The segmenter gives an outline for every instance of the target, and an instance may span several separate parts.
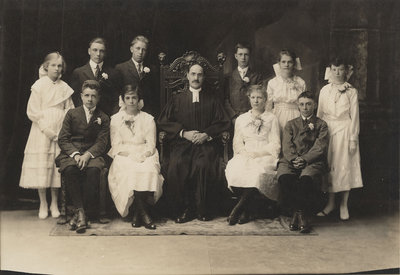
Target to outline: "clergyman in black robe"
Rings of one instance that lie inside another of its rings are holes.
[[[170,141],[170,158],[167,173],[166,197],[175,214],[177,223],[182,223],[192,220],[197,213],[198,219],[204,221],[210,219],[211,206],[218,199],[218,151],[216,137],[224,131],[228,130],[230,126],[230,120],[222,105],[214,94],[202,89],[204,74],[203,68],[198,64],[190,65],[187,75],[190,87],[174,95],[166,105],[158,120],[160,130],[165,131]]]

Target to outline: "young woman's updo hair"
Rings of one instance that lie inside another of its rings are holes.
[[[344,65],[347,70],[349,63],[348,65],[348,61],[344,58],[340,56],[337,56],[333,57],[330,61],[329,66],[333,66],[331,65],[338,67],[341,65]]]
[[[246,94],[248,97],[252,94],[250,93],[256,92],[260,92],[265,98],[267,101],[267,92],[264,86],[262,85],[251,85],[247,90]]]
[[[60,73],[64,74],[66,71],[66,63],[62,55],[58,52],[52,52],[48,54],[47,53],[46,57],[45,57],[42,65],[44,70],[47,72],[48,71],[48,67],[50,62],[50,60],[61,58],[62,62],[62,72]]]
[[[128,94],[132,94],[132,93],[137,95],[139,100],[143,99],[142,94],[138,86],[134,86],[129,84],[127,85],[125,85],[122,90],[121,95],[122,100],[125,102],[125,95]]]
[[[295,52],[287,49],[284,49],[280,51],[278,57],[277,61],[280,62],[283,55],[286,55],[291,57],[294,63],[296,60],[297,56]]]

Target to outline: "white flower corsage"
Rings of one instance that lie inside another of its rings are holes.
[[[308,126],[311,131],[315,128],[313,123],[309,123]]]
[[[348,89],[352,87],[349,83],[345,83],[339,87],[338,90],[340,93],[345,93],[347,89]]]
[[[146,67],[144,67],[143,70],[143,72],[147,74],[148,73],[150,73],[150,68]]]
[[[250,81],[251,80],[247,77],[244,77],[243,80],[244,82],[249,83]]]
[[[263,123],[262,119],[259,117],[255,117],[257,118],[254,118],[252,122],[251,121],[251,125],[255,128],[256,133],[259,133]]]
[[[106,73],[102,73],[102,75],[101,75],[103,79],[107,80],[108,78],[108,74]]]
[[[93,122],[96,123],[99,125],[101,125],[102,122],[100,117],[97,117],[95,121]]]

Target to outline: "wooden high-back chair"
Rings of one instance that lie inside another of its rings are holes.
[[[162,110],[173,94],[178,93],[189,85],[186,76],[187,64],[194,60],[203,67],[205,75],[205,80],[203,84],[203,87],[208,90],[214,91],[223,104],[224,88],[224,84],[223,65],[227,57],[222,53],[217,54],[217,60],[218,64],[214,66],[205,58],[195,51],[190,51],[177,58],[170,64],[166,64],[166,56],[163,52],[159,54],[160,68],[160,105]],[[159,132],[160,156],[160,161],[164,172],[168,162],[168,148],[166,148],[166,132]],[[221,136],[221,140],[223,148],[222,160],[222,168],[224,169],[228,161],[228,152],[227,143],[229,139],[229,132],[223,132]]]

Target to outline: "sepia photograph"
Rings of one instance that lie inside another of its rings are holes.
[[[0,0],[0,204],[0,274],[298,274],[400,274],[399,169],[400,89],[400,0]]]

